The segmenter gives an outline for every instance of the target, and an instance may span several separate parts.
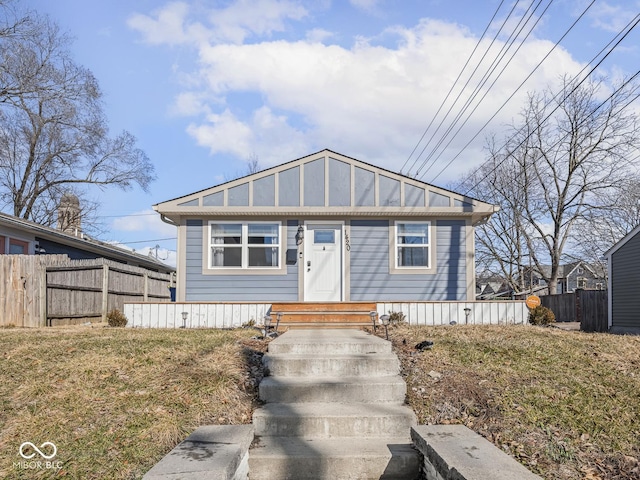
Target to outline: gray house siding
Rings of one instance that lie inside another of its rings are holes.
[[[436,273],[431,275],[397,274],[389,274],[389,220],[351,220],[350,277],[351,301],[464,301],[467,297],[466,283],[465,234],[465,221],[434,221],[437,262]]]
[[[637,234],[611,255],[611,289],[610,293],[612,304],[612,328],[631,328],[640,329],[640,234]]]
[[[298,265],[287,265],[287,275],[203,275],[202,270],[207,261],[204,255],[205,249],[203,243],[203,228],[207,228],[207,222],[202,220],[188,219],[186,225],[186,301],[213,302],[225,302],[240,301],[253,302],[298,301]],[[298,223],[295,219],[283,222],[283,230],[286,237],[286,248],[296,248],[295,235],[297,231]]]

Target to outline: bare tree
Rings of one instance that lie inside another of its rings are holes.
[[[253,153],[254,154],[251,154],[247,160],[247,174],[250,175],[258,172],[262,169],[261,168],[257,154]]]
[[[90,186],[102,188],[112,186],[127,189],[137,185],[145,190],[154,178],[154,170],[145,153],[137,147],[135,138],[127,131],[110,138],[102,103],[102,95],[97,81],[89,70],[76,64],[71,57],[68,48],[70,40],[50,19],[33,15],[28,18],[30,35],[8,36],[3,39],[0,54],[0,85],[4,86],[4,100],[0,105],[0,202],[11,209],[14,215],[49,225],[55,223],[57,202],[65,192],[72,192],[85,201]]]
[[[579,85],[564,79],[563,94],[555,96],[548,90],[540,94],[530,95],[522,114],[520,124],[513,124],[510,139],[503,148],[491,151],[491,157],[486,168],[492,172],[491,161],[501,166],[493,172],[497,175],[506,170],[511,173],[498,182],[490,175],[481,176],[484,187],[495,196],[495,202],[513,214],[504,214],[505,224],[496,227],[487,237],[486,243],[513,242],[512,249],[518,250],[522,244],[526,247],[529,262],[547,283],[550,293],[556,293],[559,269],[578,225],[597,210],[604,210],[599,201],[605,193],[613,191],[629,174],[640,138],[636,116],[628,106],[636,97],[637,86],[624,82],[606,98],[602,80],[592,80]],[[523,271],[528,263],[520,256],[518,270]],[[517,232],[517,238],[509,238],[509,231]],[[493,252],[496,262],[503,252]],[[550,269],[541,268],[546,264]]]
[[[237,170],[232,174],[225,174],[224,178],[225,182],[227,182],[253,174],[259,172],[262,168],[259,163],[259,157],[254,153],[248,157],[246,161],[244,170]]]
[[[521,168],[517,163],[505,161],[504,155],[497,151],[493,139],[489,148],[490,158],[478,169],[464,179],[455,189],[464,189],[471,196],[500,206],[500,210],[494,214],[489,222],[476,226],[476,264],[479,271],[486,275],[497,276],[505,280],[509,287],[516,292],[523,291],[526,283],[523,268],[525,257],[529,255],[525,239],[529,233],[520,215],[525,201],[522,188],[514,188],[515,184],[521,182],[523,178]]]
[[[5,42],[11,39],[27,38],[36,34],[37,24],[32,21],[28,13],[21,12],[17,7],[17,0],[0,0],[0,49],[6,49]],[[0,102],[4,102],[9,97],[18,92],[18,85],[13,83],[7,83],[10,77],[7,73],[7,65],[0,63]]]
[[[595,201],[595,207],[590,209],[576,225],[576,234],[572,240],[571,249],[581,258],[593,264],[597,265],[602,272],[606,273],[606,260],[604,256],[605,252],[640,224],[640,174],[631,174],[619,182],[611,189],[601,193]]]

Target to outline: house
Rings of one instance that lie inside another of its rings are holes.
[[[38,327],[84,323],[95,320],[106,322],[108,312],[114,309],[122,309],[125,301],[137,300],[169,303],[176,270],[152,257],[140,254],[90,238],[82,232],[79,204],[75,196],[64,195],[58,213],[58,228],[52,228],[0,212],[0,270],[4,276],[0,286],[0,326]]]
[[[559,266],[557,289],[556,294],[571,293],[578,289],[587,290],[602,290],[606,288],[607,283],[606,278],[606,274],[600,266],[581,261],[578,261]],[[532,284],[534,288],[547,285],[542,277],[549,277],[551,274],[551,265],[542,265],[542,274],[534,268]],[[538,288],[539,294],[547,295]],[[528,282],[528,270],[526,274]]]
[[[178,226],[178,302],[256,302],[473,301],[475,297],[474,224],[486,221],[497,208],[493,205],[386,170],[329,150],[324,150],[242,178],[154,205],[163,220]]]
[[[640,225],[639,225],[605,253],[608,264],[608,317],[609,331],[613,333],[631,333],[640,334]]]
[[[481,275],[476,277],[476,300],[486,300],[499,298],[510,299],[512,296],[513,291],[506,279],[498,275]]]
[[[66,254],[70,259],[77,260],[102,258],[120,263],[141,267],[154,272],[169,273],[176,271],[173,267],[167,265],[152,257],[143,255],[103,242],[90,238],[81,231],[80,224],[79,209],[75,209],[77,198],[67,195],[62,200],[59,212],[58,228],[48,227],[4,213],[0,213],[0,254],[22,254],[27,255],[42,254]]]

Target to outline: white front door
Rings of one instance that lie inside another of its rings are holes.
[[[304,240],[304,301],[341,301],[343,288],[342,255],[342,224],[315,223],[307,222]]]

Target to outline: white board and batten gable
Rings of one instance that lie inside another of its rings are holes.
[[[473,224],[488,218],[497,207],[366,163],[328,150],[324,150],[305,157],[207,189],[154,205],[154,210],[178,224],[180,217],[233,216],[342,216],[402,216],[459,217],[470,218]]]

